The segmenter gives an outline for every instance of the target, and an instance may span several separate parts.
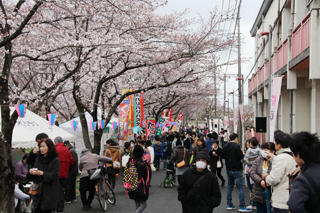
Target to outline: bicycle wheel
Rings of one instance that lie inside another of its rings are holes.
[[[104,185],[101,179],[100,179],[97,184],[97,193],[98,199],[101,209],[105,212],[107,209],[107,200],[105,194],[106,194],[105,191],[106,191],[104,187],[105,183]]]
[[[116,199],[115,194],[111,186],[107,180],[105,181],[106,183],[106,191],[107,199],[110,204],[115,205],[116,201]]]

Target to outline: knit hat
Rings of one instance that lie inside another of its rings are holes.
[[[134,157],[139,158],[141,158],[143,156],[144,152],[143,146],[142,148],[140,145],[135,145],[133,152]]]
[[[202,159],[206,160],[208,163],[210,161],[210,157],[208,153],[203,151],[201,151],[197,153],[195,159],[195,160]]]

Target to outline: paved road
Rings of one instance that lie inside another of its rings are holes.
[[[177,199],[177,186],[170,188],[166,188],[160,187],[160,183],[164,180],[165,176],[165,170],[161,170],[154,173],[152,177],[151,184],[149,199],[147,202],[147,207],[143,213],[178,213],[182,212],[181,203]],[[126,195],[122,187],[122,182],[119,176],[116,181],[115,193],[117,200],[115,206],[109,205],[106,212],[115,213],[130,213],[134,212],[134,201],[129,199]],[[227,186],[221,188],[222,198],[220,207],[215,208],[213,212],[219,213],[230,212],[237,212],[237,210],[229,211],[225,208],[227,207],[226,200]],[[64,212],[67,213],[82,212],[82,206],[80,197],[78,194],[77,198],[77,202],[70,204],[65,204],[65,208]],[[92,206],[93,208],[87,212],[103,212],[101,209],[97,200],[93,200]],[[236,187],[234,187],[233,196],[233,202],[236,207],[239,207],[238,191]],[[248,190],[246,190],[246,200],[248,204],[249,197]],[[225,169],[222,173],[226,180],[226,174]]]

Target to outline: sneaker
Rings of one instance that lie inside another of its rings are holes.
[[[71,204],[71,201],[67,201],[64,203],[68,204]]]
[[[233,210],[237,208],[233,205],[228,205],[227,208],[227,210]]]
[[[243,206],[245,207],[239,207],[239,212],[250,212],[253,210],[246,208],[248,207]]]
[[[78,202],[77,201],[75,198],[74,200],[70,201],[74,203],[74,202]]]
[[[250,210],[251,209],[252,210],[256,210],[256,206],[248,205],[250,206],[246,206],[246,208]]]

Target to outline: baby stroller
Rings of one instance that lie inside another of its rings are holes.
[[[174,172],[175,172],[173,163],[169,163],[169,160],[167,160],[166,165],[166,176],[163,182],[159,185],[162,186],[162,184],[163,184],[164,188],[168,188],[168,187],[172,188],[174,186],[175,182],[175,176]]]

